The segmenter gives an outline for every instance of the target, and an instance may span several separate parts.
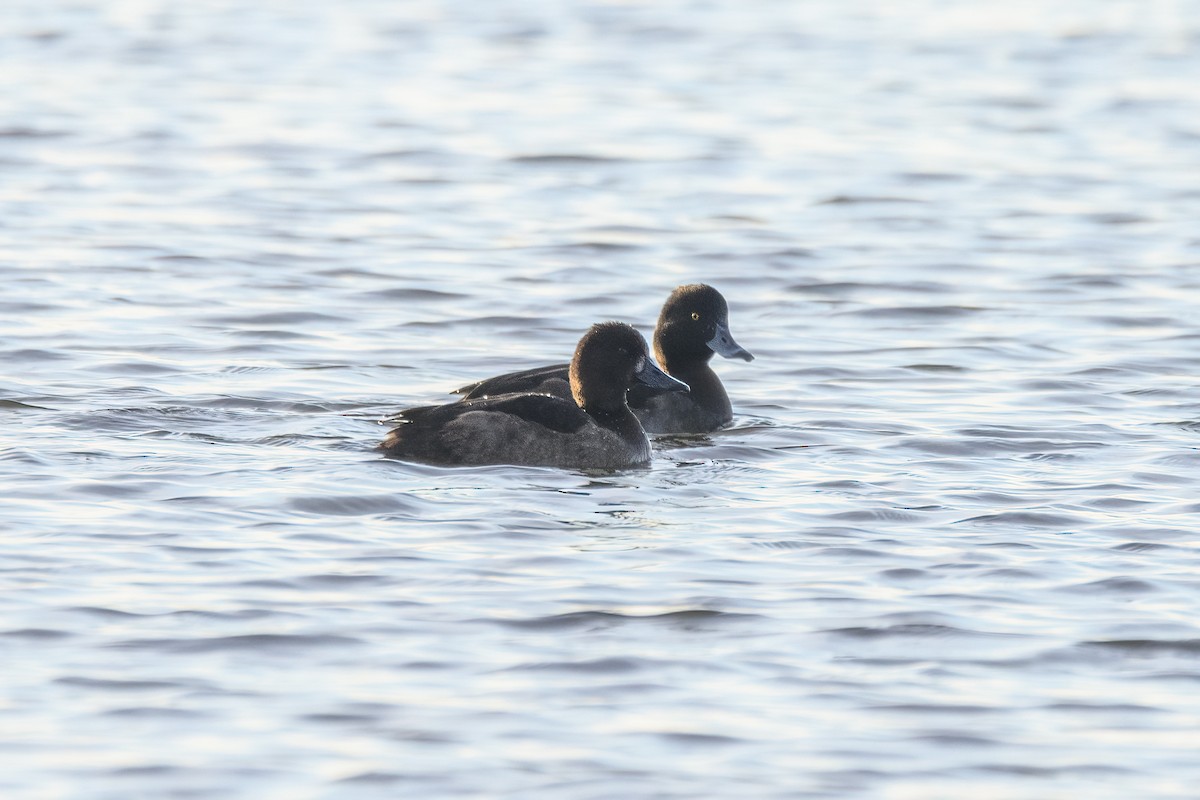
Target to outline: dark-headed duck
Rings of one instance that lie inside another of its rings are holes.
[[[407,409],[399,415],[400,425],[389,433],[380,447],[389,457],[447,465],[517,464],[592,469],[613,469],[642,465],[651,459],[651,448],[645,432],[627,404],[626,394],[635,383],[660,391],[687,392],[687,385],[661,371],[650,357],[644,338],[635,330],[624,323],[612,322],[593,325],[580,341],[568,369],[569,397],[520,390],[443,405]]]
[[[654,350],[658,362],[669,375],[688,384],[691,390],[686,393],[667,392],[647,386],[634,386],[628,393],[628,403],[648,433],[702,433],[719,429],[732,422],[732,407],[724,386],[709,364],[713,353],[752,362],[754,356],[734,340],[729,329],[727,301],[717,290],[705,283],[677,286],[662,308],[654,335]],[[467,400],[513,392],[541,392],[570,398],[569,365],[559,364],[492,377],[454,390]]]

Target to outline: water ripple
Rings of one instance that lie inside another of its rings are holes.
[[[10,3],[5,5],[4,119],[0,124],[0,530],[5,696],[0,795],[115,797],[764,797],[1192,798],[1200,779],[1196,756],[1200,467],[1199,191],[1196,21],[1168,5],[966,3],[382,3]],[[399,408],[449,401],[448,388],[503,371],[567,359],[588,324],[616,317],[651,335],[664,298],[685,282],[710,282],[728,298],[730,328],[756,361],[711,360],[732,401],[735,425],[709,435],[656,437],[649,468],[609,473],[498,466],[452,469],[384,460],[372,449]]]

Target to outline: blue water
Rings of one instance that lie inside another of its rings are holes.
[[[1200,291],[1200,4],[1193,2],[770,2],[211,2],[14,0],[0,16],[0,790],[12,798],[248,797],[795,798],[1191,798],[1200,780]],[[444,469],[385,460],[372,450],[397,408],[440,401],[467,380],[565,359],[591,322],[621,318],[647,333],[671,288],[702,280],[729,298],[733,335],[758,358],[716,364],[734,403],[735,425],[709,436],[659,438],[650,469],[595,474],[516,467]]]

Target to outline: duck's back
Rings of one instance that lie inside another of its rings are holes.
[[[515,393],[529,393],[550,394],[568,400],[572,400],[572,394],[569,382],[569,364],[558,364],[505,374],[476,382],[456,389],[453,393],[463,395],[464,400]]]
[[[692,387],[690,392],[665,392],[637,384],[628,391],[628,404],[648,434],[710,433],[728,424],[732,418],[732,409],[726,392],[718,377],[707,365],[702,364],[684,380]],[[464,400],[474,400],[512,393],[537,392],[571,400],[568,365],[551,365],[492,377],[457,389],[455,393],[464,395]]]

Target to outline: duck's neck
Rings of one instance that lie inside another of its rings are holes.
[[[707,346],[696,346],[695,342],[681,340],[673,334],[672,328],[656,331],[655,342],[655,354],[659,364],[671,376],[688,384],[692,398],[698,403],[715,403],[719,406],[725,395],[724,389],[718,377],[709,365],[714,354]]]
[[[731,413],[731,405],[725,389],[719,378],[711,368],[708,359],[694,361],[672,364],[665,369],[671,376],[688,384],[691,396],[698,405],[716,412]]]

